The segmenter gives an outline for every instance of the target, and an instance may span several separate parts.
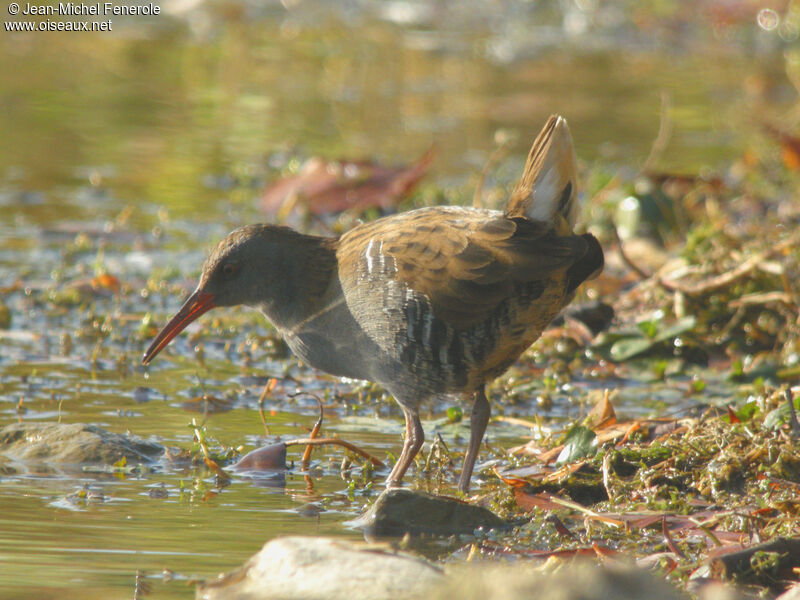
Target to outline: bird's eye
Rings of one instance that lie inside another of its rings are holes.
[[[230,263],[225,263],[222,268],[222,271],[224,275],[229,276],[233,275],[236,271],[236,266]]]

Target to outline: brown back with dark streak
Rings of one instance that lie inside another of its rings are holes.
[[[338,254],[339,272],[348,307],[371,338],[387,353],[394,355],[418,377],[426,380],[429,391],[467,390],[502,373],[541,332],[562,307],[567,295],[567,271],[585,255],[588,245],[583,236],[556,236],[551,224],[519,218],[509,219],[499,212],[453,207],[433,207],[395,216],[389,229],[380,221],[359,227],[341,237]]]

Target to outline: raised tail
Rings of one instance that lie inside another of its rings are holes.
[[[532,220],[553,223],[560,234],[566,234],[564,222],[571,233],[574,226],[578,209],[577,202],[576,159],[572,138],[566,120],[558,115],[552,115],[535,140],[529,154],[522,177],[509,201],[506,212],[509,217],[526,217]]]

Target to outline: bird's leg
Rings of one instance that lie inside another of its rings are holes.
[[[467,493],[469,489],[471,476],[477,457],[478,451],[488,423],[490,414],[490,408],[483,385],[473,393],[473,403],[471,415],[471,429],[469,445],[465,456],[463,468],[459,479],[458,488],[462,493]]]
[[[424,441],[424,432],[417,411],[409,409],[403,406],[406,425],[406,435],[402,451],[386,482],[387,487],[399,487],[405,473],[422,446]]]

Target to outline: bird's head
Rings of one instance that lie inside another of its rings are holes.
[[[144,355],[142,364],[147,364],[182,331],[191,323],[214,307],[243,305],[257,307],[269,315],[275,305],[289,305],[294,291],[298,263],[302,252],[297,252],[295,246],[303,246],[303,238],[311,239],[288,228],[270,225],[252,225],[236,229],[226,236],[214,249],[205,261],[198,285],[179,310],[159,333]]]

